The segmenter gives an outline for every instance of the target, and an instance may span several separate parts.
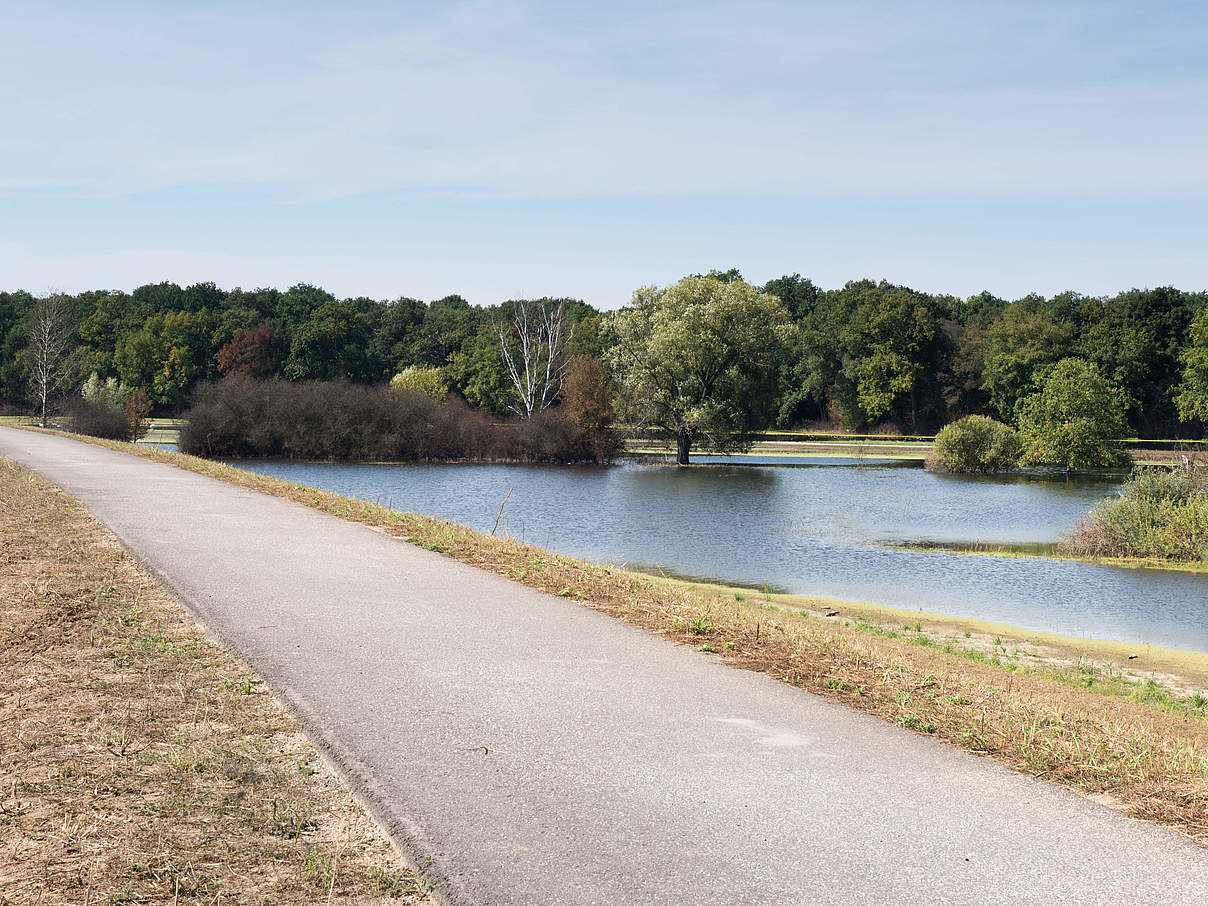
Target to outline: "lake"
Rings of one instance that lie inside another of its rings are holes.
[[[991,479],[932,474],[912,464],[870,460],[819,459],[751,460],[700,456],[697,468],[629,463],[606,466],[351,464],[239,461],[238,467],[408,511],[427,514],[489,532],[510,489],[498,532],[577,557],[648,572],[886,605],[1003,622],[1029,629],[1208,651],[1208,576],[1160,570],[1132,569],[1050,560],[900,549],[902,545],[1035,545],[1055,542],[1116,485],[1109,481],[1067,482],[1034,476]]]

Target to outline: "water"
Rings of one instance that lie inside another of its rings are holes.
[[[901,545],[1034,545],[1054,542],[1116,485],[1107,481],[1072,483],[1028,477],[992,480],[933,474],[910,465],[885,461],[821,459],[729,463],[685,470],[661,465],[567,466],[475,465],[383,465],[242,461],[242,468],[490,531],[510,489],[498,532],[574,556],[651,572],[829,597],[999,621],[1030,629],[1208,651],[1208,576],[1054,561],[899,549]]]

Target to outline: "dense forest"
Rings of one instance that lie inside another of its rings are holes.
[[[854,430],[889,425],[908,432],[929,431],[968,413],[984,413],[1013,422],[1019,404],[1054,364],[1070,356],[1090,361],[1125,395],[1129,426],[1140,437],[1201,437],[1205,427],[1192,408],[1178,406],[1180,387],[1197,353],[1193,347],[1208,344],[1208,296],[1167,287],[1093,297],[1070,292],[1008,301],[986,293],[964,299],[866,279],[825,291],[797,274],[772,280],[759,289],[780,299],[793,321],[793,339],[777,360],[777,399],[761,418],[768,427],[793,427],[822,422]],[[187,287],[161,282],[126,291],[92,291],[66,297],[77,344],[73,370],[76,386],[93,373],[146,391],[157,413],[180,412],[200,384],[235,374],[288,380],[344,380],[359,384],[382,383],[412,365],[439,369],[445,383],[472,406],[501,414],[515,409],[515,390],[502,353],[499,325],[513,320],[519,301],[476,307],[456,294],[429,302],[405,297],[389,302],[363,298],[339,299],[318,287],[301,283],[288,289],[224,290],[209,282]],[[30,352],[35,296],[20,291],[0,293],[0,408],[30,410]],[[562,301],[568,336],[567,355],[607,361],[612,338],[607,316],[579,300]],[[741,278],[736,271],[712,273],[725,281]]]

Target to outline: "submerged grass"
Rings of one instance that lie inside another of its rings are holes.
[[[427,901],[422,881],[401,859],[331,768],[310,747],[297,724],[234,655],[208,640],[175,600],[146,575],[79,503],[23,468],[0,457],[0,790],[0,904],[203,903],[207,904],[414,903]]]
[[[1208,560],[1188,561],[1162,559],[1145,556],[1111,556],[1077,552],[1063,543],[1027,545],[1000,545],[975,543],[918,544],[895,544],[890,547],[895,550],[906,550],[920,553],[976,555],[1018,559],[1049,559],[1134,569],[1148,569],[1190,573],[1194,574],[1208,573]]]
[[[1110,658],[1095,657],[1090,643],[1059,645],[1049,636],[1038,642],[986,632],[987,626],[969,621],[937,621],[931,614],[908,618],[884,608],[676,582],[603,567],[424,516],[404,513],[195,457],[108,441],[89,441],[273,495],[370,526],[399,539],[566,598],[716,656],[737,667],[759,671],[790,684],[1100,799],[1134,816],[1164,824],[1208,844],[1208,682],[1208,658],[1188,655],[1181,670],[1173,652],[1156,658],[1162,671],[1131,673],[1111,660],[1128,656],[1103,645]]]

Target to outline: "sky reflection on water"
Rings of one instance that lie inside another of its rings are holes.
[[[350,464],[242,461],[240,467],[489,531],[510,489],[499,532],[571,555],[648,571],[711,578],[736,584],[948,613],[1074,635],[1208,650],[1208,576],[1053,561],[900,549],[899,545],[1038,544],[1054,542],[1116,485],[1106,480],[1071,483],[1024,476],[993,480],[934,474],[898,463],[820,458],[758,465],[728,461],[689,470],[660,465],[579,466]]]

